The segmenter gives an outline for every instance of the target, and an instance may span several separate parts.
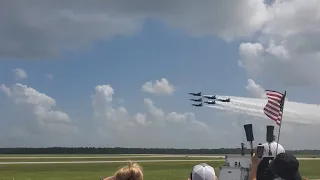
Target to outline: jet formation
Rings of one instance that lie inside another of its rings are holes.
[[[216,104],[216,101],[226,102],[230,102],[230,98],[224,99],[220,99],[215,96],[217,95],[202,95],[202,93],[201,92],[197,93],[188,93],[193,96],[199,97],[201,98],[195,99],[188,99],[195,102],[201,102],[198,104],[192,104],[192,106],[201,107],[203,106],[203,102],[204,103],[212,105]],[[203,101],[203,98],[208,100]]]

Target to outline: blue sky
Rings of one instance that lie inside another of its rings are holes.
[[[2,82],[11,84],[15,82],[13,78],[11,70],[18,67],[24,69],[28,74],[29,78],[22,82],[26,84],[54,97],[61,106],[72,111],[79,108],[79,112],[85,111],[90,114],[90,98],[87,94],[92,94],[94,90],[93,87],[100,84],[111,84],[115,90],[118,97],[125,99],[125,103],[128,108],[137,111],[141,110],[142,99],[148,95],[141,91],[141,85],[147,81],[154,81],[164,77],[168,79],[171,83],[179,87],[179,91],[173,99],[169,97],[165,99],[161,96],[152,96],[160,106],[166,109],[175,109],[178,111],[189,111],[195,108],[190,107],[188,92],[199,91],[210,94],[234,95],[239,96],[246,96],[247,93],[244,87],[247,80],[245,72],[237,65],[239,43],[227,43],[221,39],[216,37],[200,38],[193,38],[185,35],[180,31],[168,29],[159,23],[153,21],[146,23],[142,31],[131,37],[115,37],[108,41],[104,42],[96,42],[93,49],[84,50],[71,53],[62,53],[61,58],[54,60],[32,61],[20,60],[6,61],[1,61],[1,71],[6,73],[1,79]],[[45,74],[52,74],[54,77],[51,81],[46,78]]]
[[[233,143],[238,143],[240,134],[225,134],[231,131],[242,134],[242,129],[237,127],[248,121],[253,122],[250,116],[241,116],[203,108],[195,108],[190,105],[188,92],[197,92],[201,91],[205,94],[261,98],[251,92],[263,92],[263,88],[273,89],[281,91],[288,90],[288,100],[319,105],[320,100],[317,68],[320,63],[311,60],[320,52],[318,48],[303,48],[309,53],[296,55],[297,48],[290,45],[309,38],[302,30],[296,34],[288,36],[282,33],[287,30],[278,28],[273,24],[296,21],[283,14],[276,14],[279,18],[272,19],[273,7],[263,7],[263,1],[258,1],[253,9],[247,0],[243,0],[243,7],[238,7],[234,4],[225,1],[225,11],[217,9],[213,13],[204,7],[216,5],[214,1],[196,5],[191,1],[180,6],[168,7],[165,2],[158,10],[150,11],[155,4],[147,3],[145,11],[134,6],[130,11],[127,5],[114,3],[110,5],[119,8],[119,13],[107,8],[102,11],[92,2],[93,9],[83,10],[85,3],[73,7],[67,3],[65,7],[55,7],[47,14],[41,14],[43,10],[50,9],[49,3],[42,3],[35,5],[41,15],[30,19],[34,22],[27,31],[25,25],[19,21],[16,27],[9,23],[8,28],[14,28],[19,37],[12,31],[0,30],[0,35],[5,41],[0,46],[0,84],[3,84],[2,91],[6,88],[16,96],[0,93],[1,126],[14,133],[0,139],[5,146],[20,146],[22,142],[38,146],[58,144],[77,145],[88,144],[99,145],[105,143],[107,134],[101,134],[97,129],[105,127],[104,131],[110,131],[121,134],[127,127],[120,123],[114,125],[112,119],[118,119],[135,127],[141,133],[132,135],[140,138],[135,145],[134,139],[117,138],[109,139],[111,144],[123,146],[140,146],[187,147],[205,134],[212,144],[196,143],[192,146],[219,147],[239,146],[211,137],[223,134]],[[37,141],[33,138],[44,132],[41,123],[49,121],[57,121],[62,119],[71,123],[76,132],[63,141],[59,141],[62,131],[60,125],[44,126],[52,132]],[[154,82],[166,78],[175,89],[172,93],[150,93],[142,91],[143,84],[150,81]],[[27,94],[27,89],[15,92],[15,83],[21,83],[56,100],[56,106],[47,107],[48,99],[40,103],[39,96]],[[171,140],[166,139],[160,130],[152,136],[160,144],[153,144],[147,136],[161,117],[167,124],[164,131],[176,137]],[[16,14],[19,20],[25,12],[26,17],[33,17],[34,14],[28,14],[31,6],[21,7],[14,3],[7,3],[8,8],[24,8],[23,14]],[[157,116],[150,110],[153,106],[146,104],[145,98],[151,99],[154,106],[164,111],[164,117]],[[16,80],[12,71],[19,67],[27,73],[27,78]],[[142,124],[147,127],[147,122],[151,123],[149,130],[139,126],[139,121],[134,117],[136,113],[147,114]],[[114,91],[112,102],[102,101],[110,96],[108,87],[104,86],[100,92],[94,88],[100,85],[110,85]],[[195,123],[206,129],[199,130],[208,133],[190,137],[195,133],[194,129],[188,130]],[[69,20],[70,24],[60,24],[64,21],[53,21],[49,26],[50,18],[54,19],[62,16]],[[103,113],[92,105],[94,97],[99,98]],[[289,148],[301,148],[287,138],[284,142]],[[59,14],[62,9],[72,12],[80,11],[72,17],[68,14]],[[248,84],[248,79],[252,79],[254,83],[261,84],[259,89]],[[94,21],[100,11],[106,19],[101,18],[101,23]],[[296,13],[300,11],[299,6],[293,1],[286,4],[294,6]],[[176,127],[170,124],[170,120],[185,124]],[[67,113],[68,118],[57,117],[59,112]],[[305,57],[311,58],[310,63],[302,63]],[[117,107],[124,107],[128,112],[117,111]],[[270,122],[263,122],[258,125],[259,129]],[[173,119],[169,117],[170,112],[177,112]],[[194,12],[188,13],[188,9],[194,7]],[[118,19],[113,20],[110,14],[115,15]],[[20,124],[30,122],[25,128]],[[214,16],[213,20],[208,20],[209,15]],[[309,25],[314,25],[314,21],[308,21]],[[64,47],[73,48],[69,52]],[[17,124],[19,130],[13,130]],[[237,61],[244,63],[241,67]],[[291,28],[299,29],[300,25]],[[173,11],[174,7],[181,11]],[[27,132],[28,136],[20,135]],[[263,141],[264,135],[259,138]],[[190,112],[191,116],[184,114]],[[289,126],[294,129],[296,125]],[[306,129],[300,129],[301,133]],[[316,147],[310,144],[310,148]],[[42,30],[36,29],[41,26]],[[97,118],[94,114],[99,114]]]

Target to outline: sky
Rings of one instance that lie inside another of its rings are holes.
[[[320,0],[277,0],[273,1],[253,0],[198,0],[156,0],[78,1],[42,0],[15,1],[3,0],[0,8],[0,147],[94,146],[99,147],[193,148],[217,148],[240,147],[240,143],[245,140],[243,125],[252,122],[257,142],[265,142],[266,125],[275,125],[273,121],[252,116],[205,107],[199,108],[191,106],[189,92],[200,92],[204,94],[242,97],[265,98],[265,88],[282,92],[287,91],[287,97],[289,101],[310,104],[318,108],[320,102],[320,83],[318,70],[320,66]],[[318,141],[320,123],[303,125],[288,122],[284,119],[279,143],[286,149],[320,149]],[[301,117],[301,121],[307,120],[308,116]]]

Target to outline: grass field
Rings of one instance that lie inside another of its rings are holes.
[[[0,162],[27,162],[36,161],[40,163],[45,161],[49,164],[0,164],[0,180],[12,179],[17,180],[61,180],[96,180],[113,174],[117,169],[125,164],[125,162],[107,163],[69,163],[71,161],[99,161],[104,160],[108,161],[117,160],[123,160],[125,161],[129,159],[134,161],[147,160],[193,160],[193,162],[173,162],[140,162],[139,164],[143,166],[146,180],[176,180],[181,179],[183,180],[187,178],[191,169],[195,164],[205,162],[213,166],[218,174],[219,168],[224,163],[223,159],[218,159],[214,157],[174,157],[170,156],[158,157],[160,156],[152,157],[136,157],[140,155],[127,156],[123,157],[117,156],[109,156],[102,158],[99,156],[94,156],[97,158],[90,158],[93,156],[84,155],[81,157],[78,155],[67,156],[72,158],[61,158],[61,156],[57,156],[53,158],[47,158],[44,156],[32,156],[32,158],[21,158],[26,156],[26,155],[18,157],[16,156],[12,158],[5,156],[0,156]],[[300,170],[301,174],[309,179],[320,179],[320,160],[300,160]],[[53,164],[52,162],[63,161],[71,164]]]

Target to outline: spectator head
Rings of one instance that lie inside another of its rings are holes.
[[[143,176],[142,167],[141,167],[136,163],[129,162],[128,165],[125,166],[121,168],[116,172],[114,176],[105,178],[104,180],[143,180]]]
[[[191,172],[189,180],[217,180],[215,173],[215,172],[214,168],[205,163],[201,163],[203,164],[199,164],[193,167],[192,172]]]
[[[302,180],[301,176],[299,172],[299,163],[295,156],[291,154],[285,153],[281,153],[276,156],[276,158],[269,164],[269,168],[272,173],[277,176],[283,179],[288,180]]]

